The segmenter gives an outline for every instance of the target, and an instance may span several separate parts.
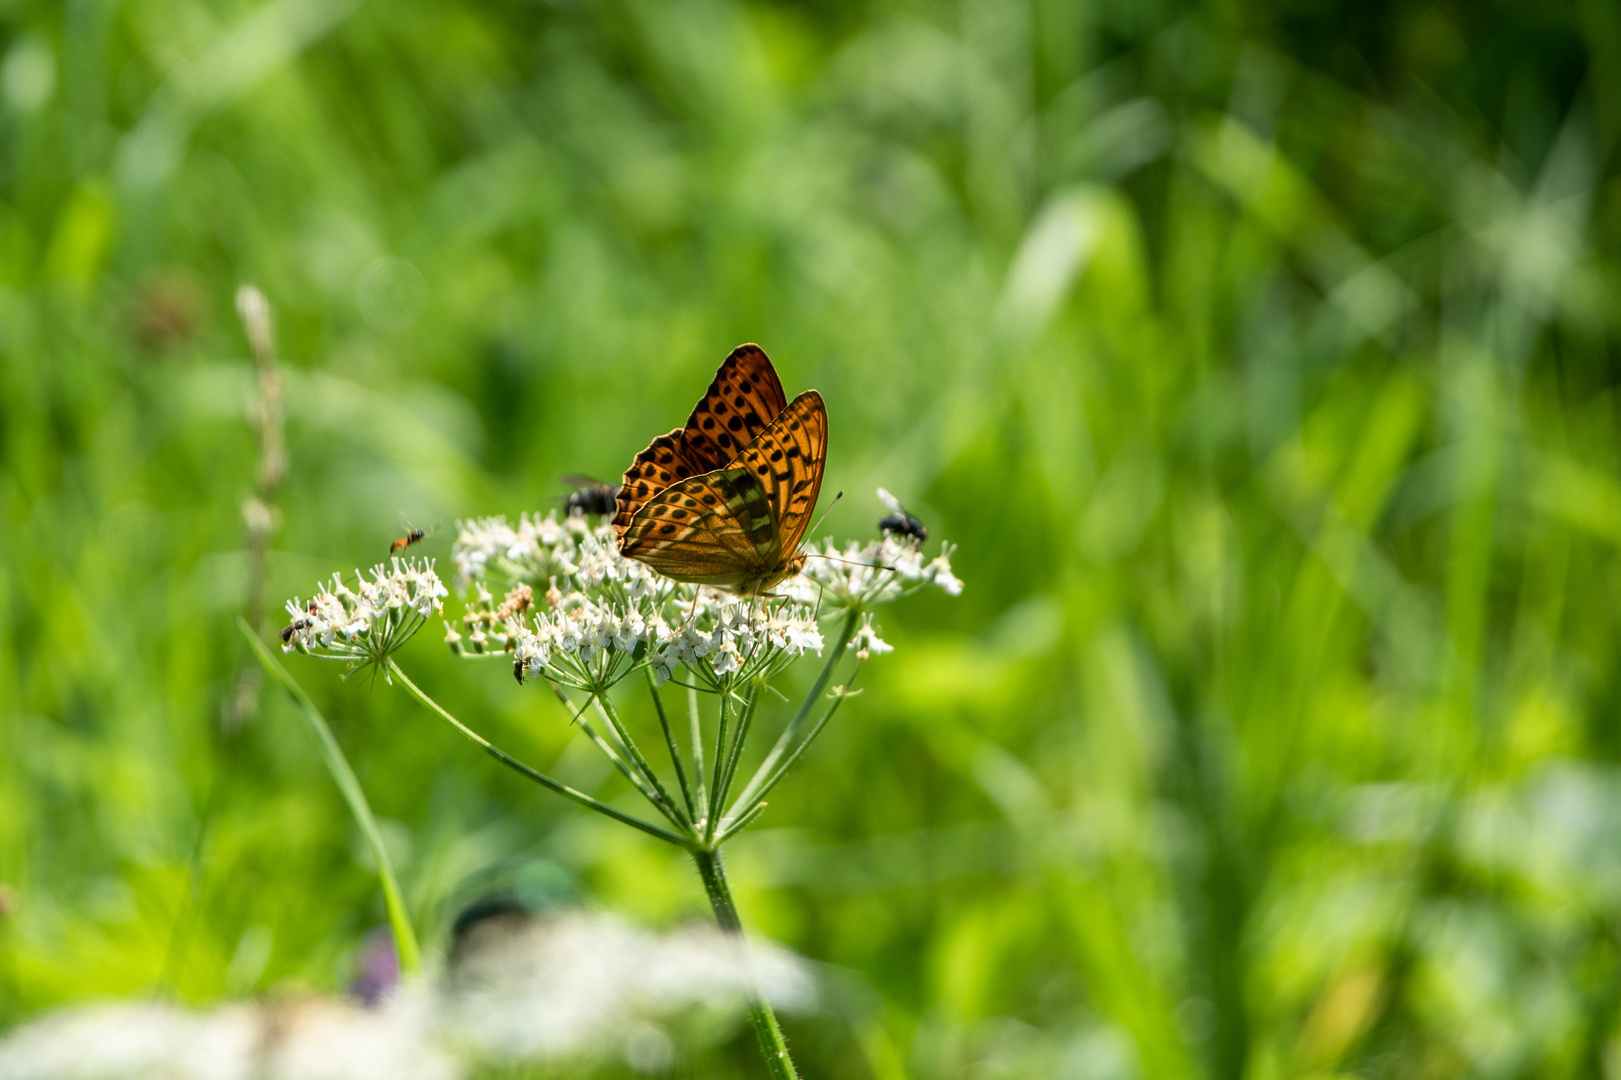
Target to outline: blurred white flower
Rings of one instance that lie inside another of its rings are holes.
[[[305,998],[260,1004],[233,1004],[202,1014],[159,1003],[120,1003],[76,1007],[33,1022],[0,1041],[0,1076],[10,1080],[239,1080],[455,1080],[467,1073],[461,1062],[433,1041],[436,1001],[424,990],[403,990],[374,1010],[333,999]]]
[[[674,1048],[665,1028],[687,1035],[692,1010],[705,1010],[724,1018],[742,1015],[750,980],[780,1009],[806,1009],[815,1005],[815,984],[802,961],[777,947],[739,944],[716,929],[697,927],[661,933],[638,929],[610,916],[575,912],[545,919],[515,913],[481,921],[458,940],[443,981],[427,986],[403,985],[373,1008],[342,999],[314,996],[226,1005],[204,1013],[152,1002],[124,1002],[74,1007],[31,1022],[0,1039],[0,1076],[8,1080],[432,1080],[458,1080],[485,1066],[618,1054],[634,1066],[670,1061]]]
[[[252,1006],[231,1006],[209,1014],[195,1014],[162,1004],[145,1002],[90,1005],[67,1009],[25,1025],[0,1042],[0,1075],[10,1080],[106,1080],[153,1075],[182,1080],[248,1080],[253,1074],[253,1054],[263,1027]]]
[[[567,1057],[622,1043],[652,1022],[698,1007],[741,1012],[751,979],[775,1006],[791,1010],[811,1007],[816,987],[801,961],[780,949],[753,943],[744,950],[716,928],[696,926],[660,934],[638,929],[610,916],[575,912],[554,917],[504,916],[476,925],[458,945],[442,997],[446,1030],[484,1060],[500,1062]]]

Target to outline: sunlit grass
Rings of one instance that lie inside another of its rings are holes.
[[[238,733],[221,722],[247,653],[232,623],[248,602],[242,504],[255,492],[254,365],[232,308],[238,284],[258,282],[277,310],[290,468],[277,494],[264,594],[290,597],[326,573],[383,560],[400,522],[548,510],[566,472],[615,478],[738,341],[762,342],[791,386],[819,388],[830,412],[831,535],[875,535],[881,482],[958,552],[963,598],[918,597],[884,626],[896,649],[772,799],[776,821],[740,839],[733,881],[745,923],[851,975],[834,1005],[787,1028],[806,1076],[1277,1076],[1340,1072],[1594,1074],[1614,1053],[1621,947],[1616,938],[1615,548],[1621,537],[1615,385],[1618,200],[1614,66],[1621,30],[1606,13],[1345,9],[1331,17],[1058,3],[868,7],[378,4],[130,2],[23,5],[0,17],[0,735],[0,877],[17,899],[0,921],[0,1025],[73,1001],[157,993],[178,932],[188,958],[163,991],[188,1002],[345,984],[366,931],[385,920],[364,851],[298,717],[273,693]],[[333,672],[306,680],[370,798],[427,952],[442,949],[457,909],[537,862],[563,866],[592,904],[659,925],[704,914],[697,878],[646,842],[608,833],[403,712],[399,694],[351,694]],[[430,632],[405,649],[414,678],[436,699],[476,702],[494,741],[608,803],[630,795],[542,696],[458,666]],[[747,1035],[688,1061],[695,1075],[753,1075]]]

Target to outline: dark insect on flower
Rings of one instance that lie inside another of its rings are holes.
[[[282,629],[280,636],[284,644],[290,644],[293,634],[308,628],[312,625],[311,621],[301,617]]]
[[[524,684],[525,668],[525,663],[522,659],[514,660],[513,672],[515,679],[520,686]]]
[[[620,485],[606,483],[584,475],[569,474],[562,477],[563,482],[577,489],[565,498],[569,514],[607,516],[615,514],[617,509],[616,501]]]
[[[908,512],[898,499],[884,489],[880,487],[877,492],[878,496],[892,512],[878,521],[878,526],[882,532],[915,539],[920,543],[927,539],[927,530],[920,520]]]

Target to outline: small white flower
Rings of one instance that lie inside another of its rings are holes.
[[[851,647],[855,649],[858,659],[864,661],[874,653],[882,654],[894,651],[893,647],[879,638],[870,614],[864,614],[860,625],[851,641]]]
[[[739,670],[741,663],[739,653],[735,643],[731,641],[724,641],[717,652],[717,657],[712,666],[713,670],[717,675],[724,676]]]
[[[952,574],[948,550],[942,550],[941,554],[931,561],[925,572],[928,580],[939,587],[949,595],[956,596],[961,594],[964,584]]]

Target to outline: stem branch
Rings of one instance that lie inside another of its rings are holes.
[[[695,799],[698,806],[704,808],[706,819],[708,815],[708,806],[703,757],[703,743],[701,729],[701,717],[697,690],[689,685],[687,696],[691,750],[693,759],[695,794]]]
[[[815,702],[819,699],[855,632],[859,621],[859,611],[852,609],[846,616],[838,637],[821,671],[800,707],[737,799],[736,806],[746,806],[764,795],[763,786],[783,756]]]
[[[731,692],[730,679],[723,679],[719,696],[719,718],[712,774],[713,785],[706,813],[706,827],[704,837],[706,841],[712,841],[722,808],[719,801],[727,742]]]
[[[593,695],[593,702],[599,713],[614,731],[618,740],[638,770],[652,786],[654,795],[649,798],[679,829],[686,830],[691,825],[680,809],[670,797],[657,775],[631,738],[616,709],[604,692]]]
[[[678,745],[675,738],[653,675],[650,669],[644,669],[661,728],[688,814],[689,821],[695,821],[698,815],[692,792],[684,770]]]
[[[539,772],[503,751],[458,720],[412,682],[391,658],[388,663],[390,674],[398,680],[423,704],[450,724],[459,732],[498,761],[534,782],[581,805],[675,845],[690,850],[690,842],[682,836],[618,810],[607,804]]]
[[[759,697],[759,687],[755,686],[743,704],[738,717],[736,728],[723,772],[719,776],[716,781],[715,805],[719,808],[724,808],[727,796],[736,773],[742,751]]]
[[[813,743],[847,697],[854,696],[847,684],[837,692],[827,710],[806,736],[769,776],[760,782],[752,798],[746,798],[748,791],[741,795],[728,815],[728,819],[736,824],[728,828],[723,828],[723,832],[732,832],[742,827],[743,823],[753,818],[763,804],[764,798],[787,773]],[[851,674],[850,683],[853,684],[860,670],[859,662]]]

